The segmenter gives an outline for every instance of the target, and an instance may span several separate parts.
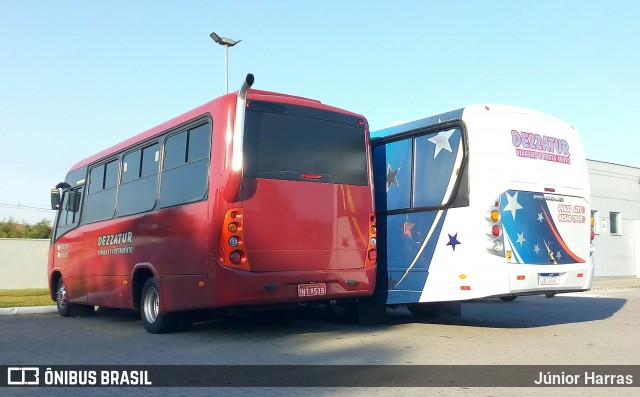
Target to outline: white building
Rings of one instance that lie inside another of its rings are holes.
[[[633,276],[640,277],[640,168],[592,160],[588,160],[587,164],[591,189],[591,201],[592,215],[595,220],[594,229],[596,234],[594,242],[596,248],[593,258],[596,276]]]

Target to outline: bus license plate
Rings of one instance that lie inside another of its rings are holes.
[[[555,285],[559,284],[559,280],[560,274],[558,273],[543,273],[539,274],[539,285]]]
[[[326,295],[326,283],[315,283],[313,284],[298,284],[298,296],[300,297],[319,296]]]

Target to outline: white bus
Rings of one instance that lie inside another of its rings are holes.
[[[376,297],[390,306],[406,304],[414,315],[434,315],[432,302],[458,302],[474,298],[496,297],[511,301],[520,295],[543,294],[550,297],[558,293],[590,290],[593,276],[589,187],[586,163],[580,137],[573,126],[545,114],[519,107],[499,105],[473,105],[460,109],[377,131],[371,133],[379,243]]]

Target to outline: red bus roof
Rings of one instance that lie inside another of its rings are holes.
[[[78,162],[71,169],[71,171],[90,164],[99,160],[115,154],[129,147],[158,135],[174,127],[187,122],[203,114],[207,113],[219,102],[235,102],[238,91],[225,95],[199,106],[143,132],[112,146]],[[256,100],[285,103],[317,108],[351,115],[365,119],[362,115],[334,107],[323,104],[318,100],[297,96],[266,91],[258,90],[249,90],[248,94],[248,101]]]

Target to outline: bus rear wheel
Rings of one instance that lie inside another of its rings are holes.
[[[145,283],[142,290],[141,301],[140,305],[141,311],[141,318],[147,332],[155,334],[160,334],[170,332],[173,330],[176,324],[176,318],[174,313],[163,313],[160,309],[160,298],[158,286],[155,278],[151,277]]]
[[[502,300],[502,301],[509,302],[514,301],[517,297],[516,295],[512,295],[510,296],[502,296],[498,298]]]

